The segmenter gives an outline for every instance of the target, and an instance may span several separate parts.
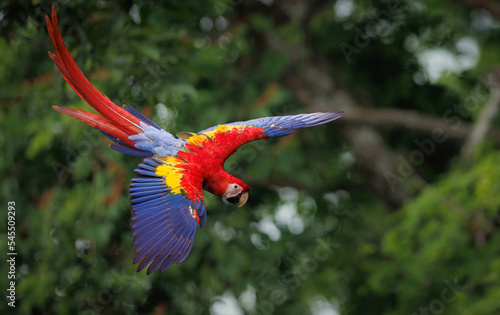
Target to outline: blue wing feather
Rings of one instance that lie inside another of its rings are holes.
[[[158,176],[157,178],[147,177],[141,178],[143,177],[136,177],[132,183],[131,185],[140,185],[144,184],[144,185],[156,183],[161,183],[164,181],[161,179],[162,178]]]
[[[158,126],[156,124],[146,117],[132,107],[127,105],[123,105],[124,109],[136,117],[157,129],[161,130],[162,129]]]
[[[176,238],[178,239],[173,239],[168,243],[162,246],[160,246],[156,249],[156,253],[161,252],[164,254],[157,255],[154,257],[149,258],[148,261],[151,260],[151,264],[148,268],[147,274],[148,272],[148,274],[158,268],[164,260],[168,259],[173,256],[165,253],[172,252],[179,252],[179,245],[182,244],[182,238]]]
[[[122,145],[117,143],[112,143],[109,147],[114,150],[125,154],[139,156],[144,157],[148,157],[153,155],[153,153],[151,152],[135,149],[129,146]]]
[[[116,142],[110,145],[110,148],[114,150],[125,154],[145,157],[154,155],[152,154],[154,153],[147,151],[145,151],[134,148],[128,144],[104,132],[100,131],[102,134],[114,142]]]
[[[235,125],[236,126],[251,126],[265,129],[261,132],[268,137],[281,137],[293,133],[295,130],[320,125],[332,121],[341,117],[344,112],[333,113],[335,112],[328,112],[326,113],[317,113],[281,116],[266,117],[245,121],[241,121],[225,124],[227,126]],[[206,132],[215,130],[218,126],[214,126],[197,133],[200,134]]]
[[[182,262],[187,256],[191,250],[198,225],[203,226],[206,220],[206,210],[202,201],[193,201],[180,194],[172,194],[171,188],[167,186],[163,177],[155,174],[156,168],[161,165],[162,161],[156,158],[145,158],[135,171],[140,175],[133,179],[130,190],[132,213],[131,225],[132,229],[131,235],[135,246],[135,257],[133,263],[138,263],[138,272],[149,266],[146,273],[149,274],[158,268],[161,273],[173,264]],[[200,220],[199,224],[193,216],[191,211],[196,211]]]
[[[166,194],[168,191],[168,189],[161,187],[156,189],[146,188],[130,188],[130,195],[136,197],[140,197],[145,196],[151,194],[159,193]]]
[[[159,241],[165,238],[170,239],[173,232],[170,228],[168,224],[163,224],[165,225],[158,226],[143,234],[137,237],[136,241],[137,251],[141,251],[145,248],[148,248],[148,250],[141,253],[143,257],[146,255],[150,255],[158,245],[160,243]]]

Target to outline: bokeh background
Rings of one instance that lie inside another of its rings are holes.
[[[278,1],[274,0],[90,1],[55,1],[62,35],[73,56],[88,78],[117,104],[129,104],[172,133],[201,130],[217,124],[260,117],[320,111],[345,111],[344,117],[327,125],[303,130],[289,137],[247,144],[225,163],[227,170],[251,185],[250,201],[238,210],[207,194],[208,219],[205,228],[198,230],[193,250],[184,263],[150,276],[135,272],[127,188],[140,158],[121,154],[108,148],[109,141],[87,125],[51,110],[53,104],[89,109],[62,79],[46,52],[53,49],[45,28],[44,15],[50,12],[51,1],[0,1],[0,99],[1,249],[7,249],[7,201],[16,202],[16,309],[9,308],[2,299],[0,313],[39,314],[443,314],[500,314],[500,121],[497,116],[500,100],[500,6],[496,0]],[[2,254],[0,266],[1,291],[7,294],[7,255]]]

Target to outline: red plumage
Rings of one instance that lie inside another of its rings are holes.
[[[163,271],[175,264],[182,262],[188,255],[193,244],[196,228],[204,226],[207,216],[203,198],[202,188],[217,196],[221,196],[228,202],[241,206],[245,204],[248,198],[249,186],[239,179],[227,173],[224,169],[224,161],[242,145],[254,140],[288,135],[298,129],[319,125],[339,118],[343,113],[318,113],[283,116],[267,117],[213,127],[198,133],[180,133],[177,139],[128,106],[124,108],[117,106],[90,84],[76,64],[65,45],[59,31],[55,9],[53,5],[51,19],[46,15],[48,31],[56,53],[48,53],[66,81],[79,96],[101,115],[82,110],[56,106],[52,107],[57,111],[77,119],[99,130],[112,138],[116,143],[111,146],[115,150],[128,154],[146,157],[135,170],[138,175],[131,181],[130,194],[132,213],[131,225],[135,254],[134,263],[139,263],[138,272],[148,266],[148,275],[156,269]]]
[[[65,80],[79,96],[101,114],[102,116],[97,115],[86,111],[57,106],[53,106],[54,109],[60,112],[84,122],[128,144],[133,146],[134,142],[128,139],[129,135],[136,134],[141,131],[140,124],[141,120],[128,112],[123,108],[116,105],[94,87],[86,78],[78,67],[65,45],[60,33],[55,9],[53,5],[51,20],[46,14],[46,19],[48,32],[55,50],[56,54],[49,53],[49,55],[56,65]]]
[[[188,163],[182,166],[185,169],[184,176],[188,178],[194,177],[196,173],[197,178],[204,178],[203,188],[215,195],[220,196],[225,192],[229,184],[235,183],[243,187],[245,192],[251,190],[244,182],[226,172],[223,167],[225,160],[237,150],[241,145],[254,140],[265,138],[265,135],[262,134],[263,128],[248,126],[239,128],[234,127],[227,131],[216,132],[212,137],[208,137],[199,144],[188,144],[185,146],[189,149],[187,152],[181,151],[176,154]]]

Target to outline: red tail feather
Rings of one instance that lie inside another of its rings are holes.
[[[128,139],[128,135],[113,125],[113,122],[108,119],[96,114],[82,110],[65,107],[57,106],[52,106],[55,110],[69,116],[77,119],[115,138],[123,141],[134,147],[134,142]]]
[[[85,77],[70,54],[64,43],[58,27],[56,12],[53,4],[51,19],[46,15],[47,29],[56,53],[57,54],[48,53],[66,81],[79,96],[102,115],[101,116],[84,111],[60,107],[53,108],[65,114],[76,118],[118,139],[133,145],[127,136],[141,132],[140,123],[142,121],[121,107],[116,105],[94,87]]]

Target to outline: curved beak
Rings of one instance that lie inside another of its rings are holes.
[[[249,193],[247,192],[243,192],[241,195],[241,196],[237,204],[238,207],[242,207],[247,201],[249,197]]]

